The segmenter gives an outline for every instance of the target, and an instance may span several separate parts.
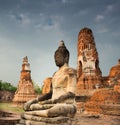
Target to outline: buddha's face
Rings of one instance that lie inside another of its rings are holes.
[[[55,57],[55,62],[58,67],[60,67],[64,65],[66,62],[68,65],[69,57],[69,52],[66,48],[65,46],[60,46],[55,52],[54,59]]]
[[[58,67],[60,67],[64,65],[65,63],[65,58],[63,54],[61,53],[57,54],[55,54],[55,62]]]

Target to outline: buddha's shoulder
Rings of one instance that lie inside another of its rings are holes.
[[[77,74],[77,70],[73,68],[69,67],[66,67],[64,70],[65,73],[72,75],[76,75]]]

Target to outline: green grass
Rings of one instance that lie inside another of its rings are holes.
[[[0,103],[0,110],[9,112],[20,113],[24,112],[24,110],[22,108],[11,103]]]

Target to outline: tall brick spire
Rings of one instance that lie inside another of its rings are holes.
[[[23,58],[22,70],[21,71],[20,78],[20,82],[19,80],[17,91],[15,93],[13,100],[14,103],[18,104],[22,104],[31,99],[35,98],[36,96],[34,89],[34,88],[31,77],[30,63],[29,65],[28,60],[27,56]]]
[[[101,80],[101,72],[99,66],[99,60],[97,51],[96,46],[94,39],[94,37],[91,29],[87,28],[83,28],[79,33],[78,36],[78,40],[77,47],[78,51],[77,66],[77,74],[78,84],[78,88],[83,89],[91,89],[95,88],[95,84],[99,84],[101,83],[100,78]]]

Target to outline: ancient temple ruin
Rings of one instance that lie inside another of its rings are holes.
[[[110,70],[108,78],[108,83],[110,87],[114,87],[114,91],[118,91],[120,94],[120,58],[118,61],[118,64],[112,67]]]
[[[120,58],[118,61],[118,64],[114,66],[110,69],[109,75],[109,79],[114,81],[120,79]],[[115,81],[119,83],[120,81]]]
[[[31,99],[35,98],[36,96],[34,88],[31,77],[30,63],[29,65],[27,56],[23,58],[22,70],[21,71],[20,80],[18,84],[18,87],[15,93],[13,100],[14,103],[18,104],[22,104]]]
[[[77,86],[77,93],[81,92],[80,91],[80,90],[85,89],[90,90],[88,89],[93,89],[99,87],[100,87],[102,80],[102,75],[101,71],[99,67],[99,59],[97,51],[95,42],[93,34],[91,29],[87,28],[84,28],[79,32],[78,37],[77,50],[78,50],[77,67],[77,81],[78,79]]]
[[[114,66],[110,69],[109,75],[105,81],[107,86],[96,91],[94,93],[90,99],[85,103],[85,111],[90,112],[94,112],[103,114],[108,115],[114,115],[119,116],[120,114],[120,58],[118,61],[118,64]]]
[[[44,83],[42,89],[42,94],[45,94],[50,92],[52,80],[52,77],[48,77],[42,82]]]

